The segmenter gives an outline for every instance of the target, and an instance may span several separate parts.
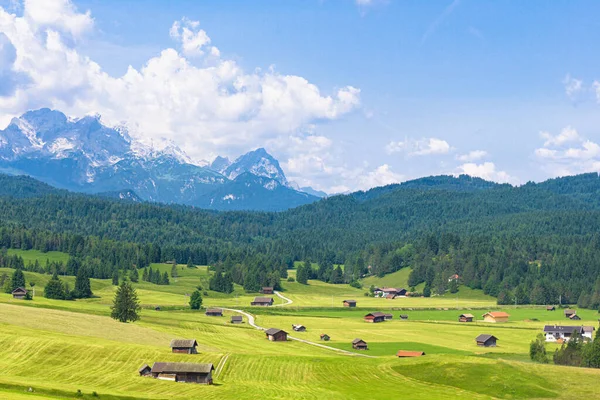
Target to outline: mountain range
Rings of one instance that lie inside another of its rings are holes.
[[[28,112],[10,122],[6,129],[0,131],[0,172],[16,175],[27,175],[58,188],[81,192],[153,202],[174,203],[219,210],[250,210],[279,211],[314,202],[326,194],[309,188],[300,188],[288,180],[278,161],[262,148],[251,151],[232,161],[225,157],[218,157],[209,165],[197,165],[179,148],[173,143],[168,143],[157,149],[132,138],[125,127],[109,127],[102,124],[99,116],[88,116],[78,119],[71,119],[59,111],[45,108]]]

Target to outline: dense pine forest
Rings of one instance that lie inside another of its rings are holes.
[[[152,262],[173,261],[180,264],[211,264],[219,273],[214,286],[229,292],[232,281],[251,291],[278,281],[296,261],[316,262],[319,268],[301,267],[300,276],[336,283],[356,283],[357,279],[368,273],[382,276],[408,266],[413,269],[409,282],[412,287],[425,282],[424,295],[433,295],[453,289],[448,277],[458,273],[461,283],[497,297],[500,304],[555,303],[560,299],[565,303],[578,303],[583,307],[599,308],[600,301],[600,180],[597,174],[585,174],[515,187],[491,183],[477,178],[441,176],[427,178],[346,195],[336,196],[281,213],[249,212],[214,212],[182,206],[132,202],[61,191],[26,177],[0,176],[0,248],[10,248],[64,251],[72,255],[91,278],[112,278],[116,272],[145,268]]]

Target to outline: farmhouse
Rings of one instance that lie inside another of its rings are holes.
[[[555,306],[547,306],[546,309],[548,311],[554,311],[556,310]]]
[[[330,336],[326,334],[321,334],[320,336],[320,340],[327,341],[331,340],[330,339]]]
[[[564,311],[564,315],[566,318],[570,318],[572,315],[576,314],[576,311],[572,309],[565,309]]]
[[[485,322],[497,323],[504,322],[508,322],[508,319],[510,315],[505,312],[490,312],[483,314],[484,323]]]
[[[581,320],[581,319],[577,314],[573,314],[568,318],[571,320]]]
[[[357,338],[352,341],[352,345],[353,349],[362,350],[368,350],[368,347],[366,342],[359,338]]]
[[[144,364],[138,371],[140,376],[148,376],[146,377],[152,376],[151,373],[151,368],[148,364]]]
[[[390,320],[393,319],[393,315],[390,313],[385,313],[384,315],[384,319],[386,320]]]
[[[28,292],[25,288],[21,287],[19,287],[12,291],[12,295],[14,299],[25,299],[25,296],[26,298]]]
[[[476,342],[478,346],[489,347],[496,347],[496,343],[498,339],[495,336],[487,334],[481,334],[476,338]]]
[[[356,307],[356,301],[354,300],[344,300],[343,302],[343,306],[346,307]]]
[[[182,340],[175,339],[171,341],[170,346],[172,350],[172,353],[191,354],[197,354],[197,350],[196,348],[198,344],[195,339]]]
[[[403,288],[375,288],[373,292],[376,296],[377,295],[384,297],[389,298],[390,295],[395,297],[398,296],[402,296],[406,295],[407,290]]]
[[[212,384],[212,372],[214,368],[213,364],[200,364],[188,363],[166,362],[155,362],[152,367],[150,372],[151,376],[157,379],[179,382],[207,384]],[[140,368],[140,375],[142,371]]]
[[[243,321],[243,317],[241,316],[232,316],[231,319],[231,323],[235,324],[242,323]]]
[[[252,306],[269,306],[273,305],[274,301],[273,298],[269,297],[255,297],[254,301],[252,302],[251,303]]]
[[[405,320],[409,319],[408,318],[408,315],[406,314],[400,314],[400,319]]]
[[[292,327],[294,331],[299,332],[304,332],[306,331],[306,327],[302,325],[296,325],[292,324]]]
[[[562,339],[562,341],[569,341],[575,331],[585,338],[592,339],[593,331],[596,328],[589,326],[584,327],[582,326],[565,326],[547,325],[544,327],[544,331],[545,337],[547,342],[555,342]]]
[[[364,316],[364,320],[367,322],[376,323],[385,321],[385,314],[380,312],[373,312],[375,313],[370,313]]]
[[[274,288],[272,287],[262,287],[260,291],[261,294],[273,294],[274,292]]]
[[[425,352],[421,351],[411,351],[399,350],[397,353],[397,357],[403,358],[406,357],[417,357],[424,356],[425,354]]]
[[[271,341],[287,341],[287,332],[284,331],[280,329],[274,328],[270,328],[265,331],[266,335],[267,338]]]
[[[461,314],[459,317],[459,322],[473,322],[474,316],[471,314]]]
[[[223,312],[222,309],[218,308],[210,308],[206,310],[205,315],[208,316],[218,316],[222,317],[223,316]]]

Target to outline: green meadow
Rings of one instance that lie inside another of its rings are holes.
[[[313,281],[308,286],[282,280],[283,294],[294,302],[288,305],[276,296],[276,307],[252,308],[249,303],[257,293],[246,293],[239,287],[230,295],[207,291],[210,272],[207,267],[190,268],[180,265],[170,285],[161,286],[143,282],[135,283],[143,308],[139,322],[120,324],[109,317],[114,290],[110,280],[91,280],[95,298],[75,301],[48,300],[42,297],[43,289],[50,276],[26,272],[26,280],[35,282],[36,294],[32,301],[16,300],[7,294],[0,294],[0,398],[15,399],[188,399],[192,398],[215,399],[388,399],[391,394],[409,399],[564,399],[597,398],[600,387],[600,370],[533,364],[528,358],[529,344],[546,324],[576,324],[565,319],[562,310],[548,311],[543,307],[503,307],[512,316],[507,324],[482,323],[481,315],[489,309],[500,309],[492,299],[478,291],[462,288],[458,295],[390,300],[364,297],[365,290]],[[136,371],[142,364],[156,361],[211,362],[217,367],[212,386],[177,383],[140,377]],[[259,326],[283,328],[293,337],[333,347],[325,348],[297,341],[273,342],[266,340],[264,333],[251,327],[244,316],[244,324],[233,325],[228,322],[235,312],[226,310],[223,317],[210,317],[186,307],[190,294],[199,285],[205,293],[203,305],[242,309],[253,314]],[[199,342],[198,355],[171,354],[168,342],[175,338],[194,338]],[[375,324],[364,322],[363,315],[373,310],[393,313],[393,320]],[[481,333],[494,334],[499,340],[496,348],[477,347],[474,338]],[[598,326],[598,313],[592,310],[577,310],[582,319],[577,324]],[[410,359],[398,359],[395,355],[398,350],[422,350],[426,356]],[[350,343],[356,337],[368,342],[369,351],[354,351]],[[474,323],[458,323],[458,314],[468,311],[477,317]],[[358,300],[358,309],[343,308],[341,302],[345,297]],[[48,254],[21,252],[34,259],[45,260]],[[291,324],[305,324],[306,332],[292,332]],[[171,265],[157,264],[151,267],[170,272]],[[331,335],[329,343],[318,340],[321,333]],[[399,314],[408,314],[408,320],[399,320]],[[557,346],[548,344],[550,354]],[[71,285],[74,277],[65,277]],[[335,350],[347,350],[350,355]]]

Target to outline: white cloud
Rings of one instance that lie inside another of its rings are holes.
[[[383,164],[375,169],[362,175],[358,177],[357,188],[361,190],[366,190],[375,187],[388,185],[389,184],[398,183],[406,179],[403,175],[393,172],[391,168],[388,164]]]
[[[563,128],[559,134],[554,136],[548,132],[540,132],[540,136],[545,140],[544,147],[556,146],[560,146],[566,143],[580,141],[581,139],[577,131],[569,126],[564,128]]]
[[[90,12],[81,13],[67,0],[50,1],[29,0],[24,3],[23,16],[13,15],[0,7],[0,30],[14,48],[16,56],[10,62],[10,71],[22,78],[12,92],[0,98],[0,112],[6,124],[8,118],[33,108],[53,107],[75,117],[98,112],[106,124],[126,123],[132,136],[156,140],[168,139],[185,149],[193,159],[209,158],[217,154],[230,155],[239,153],[282,135],[287,135],[317,121],[338,119],[360,106],[360,90],[351,86],[340,87],[330,95],[323,94],[319,88],[302,77],[282,74],[274,70],[245,72],[235,61],[221,58],[219,50],[211,45],[210,38],[195,21],[184,19],[173,24],[169,34],[181,44],[181,52],[171,48],[165,49],[139,69],[130,66],[124,75],[116,77],[107,74],[100,65],[80,53],[76,47],[77,39],[94,27]]]
[[[587,172],[600,172],[600,145],[581,136],[576,130],[571,127],[567,127],[562,130],[560,134],[554,136],[544,131],[541,136],[545,141],[542,147],[535,149],[534,154],[540,163],[540,167],[554,176],[560,176],[569,175]]]
[[[563,81],[565,89],[565,94],[571,99],[575,99],[578,94],[583,90],[583,81],[572,77],[568,73]]]
[[[407,139],[404,141],[392,141],[386,145],[385,149],[388,154],[392,154],[402,152],[416,156],[448,154],[451,150],[451,146],[444,140],[436,138],[425,138],[419,140]]]
[[[469,162],[476,161],[481,159],[487,156],[488,154],[486,151],[482,150],[473,150],[475,151],[471,151],[468,153],[457,156],[458,161]]]
[[[478,177],[487,180],[502,183],[518,184],[519,180],[517,178],[510,176],[506,171],[498,171],[495,164],[492,162],[485,162],[480,164],[474,163],[465,163],[458,167],[458,172],[454,175],[466,174],[474,177]]]

